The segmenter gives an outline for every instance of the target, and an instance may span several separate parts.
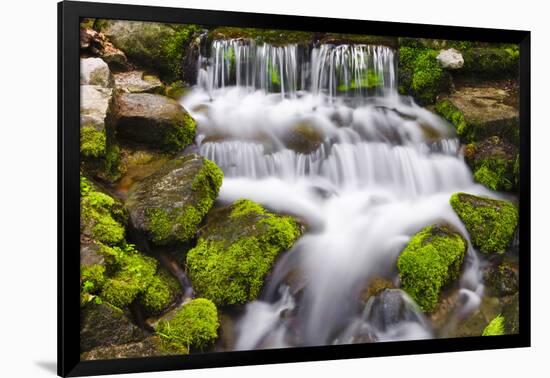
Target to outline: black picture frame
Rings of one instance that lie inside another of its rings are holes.
[[[523,347],[530,346],[531,325],[530,320],[530,165],[530,31],[524,31],[341,19],[204,10],[64,1],[58,4],[58,375],[63,376],[75,376],[189,369],[339,359]],[[79,349],[79,287],[75,284],[79,279],[79,208],[79,129],[73,126],[79,123],[79,22],[80,17],[177,23],[194,23],[206,25],[217,25],[366,34],[515,43],[520,44],[520,152],[522,156],[520,170],[520,243],[519,264],[521,281],[519,287],[520,293],[519,334],[491,337],[473,337],[298,348],[195,354],[180,356],[94,361],[81,361]]]

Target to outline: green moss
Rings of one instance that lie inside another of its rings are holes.
[[[203,298],[199,298],[191,301],[181,307],[173,317],[169,321],[164,320],[160,322],[156,330],[158,335],[169,345],[180,345],[189,350],[195,350],[202,351],[211,346],[217,337],[217,331],[219,327],[218,315],[216,307],[211,301]]]
[[[278,46],[290,44],[300,44],[307,45],[313,42],[313,33],[309,32],[281,30],[252,28],[230,27],[218,27],[210,32],[210,37],[215,40],[220,39],[230,39],[237,38],[250,39],[255,41],[258,43],[266,43]]]
[[[412,237],[408,244],[399,256],[397,264],[403,288],[417,303],[423,311],[428,312],[432,311],[438,302],[441,288],[458,278],[466,249],[466,242],[458,233],[446,226],[435,225],[437,226],[428,226]]]
[[[401,47],[399,51],[400,89],[401,93],[413,95],[421,104],[425,105],[434,103],[438,94],[447,91],[449,86],[449,79],[448,75],[440,66],[436,58],[438,54],[438,50],[427,49],[423,48]]]
[[[112,144],[107,147],[107,151],[105,157],[104,165],[104,170],[106,178],[110,181],[115,181],[119,178],[121,174],[120,169],[120,149],[116,144]]]
[[[203,218],[213,205],[216,198],[223,179],[223,173],[219,167],[214,163],[203,157],[203,167],[193,179],[192,190],[199,194],[200,200],[193,206],[189,205],[183,209],[178,209],[171,211],[153,208],[147,211],[147,216],[152,239],[155,243],[160,245],[167,244],[173,241],[174,233],[176,241],[185,242],[194,237],[198,227]]]
[[[80,152],[82,156],[90,158],[99,158],[105,156],[106,150],[106,136],[104,131],[100,131],[96,130],[93,126],[85,126],[80,129]]]
[[[176,100],[179,100],[185,93],[187,89],[184,84],[181,80],[178,80],[166,86],[165,91],[165,95]]]
[[[155,315],[160,313],[173,303],[181,290],[181,287],[179,283],[170,273],[163,269],[160,269],[151,279],[147,287],[140,296],[139,302],[147,315]]]
[[[469,127],[462,112],[449,100],[445,99],[436,103],[435,110],[439,114],[448,121],[455,126],[456,132],[457,134],[465,139],[470,139],[469,135],[472,131]]]
[[[383,75],[374,71],[369,69],[369,70],[364,71],[363,76],[356,79],[355,77],[350,81],[349,85],[342,83],[337,86],[337,91],[342,92],[353,90],[367,89],[371,89],[379,87],[383,84]]]
[[[483,47],[479,47],[463,50],[464,66],[460,72],[465,75],[483,79],[503,79],[505,78],[512,79],[518,76],[519,70],[519,46],[512,44],[490,44],[489,46]]]
[[[94,264],[89,266],[81,266],[80,279],[80,305],[83,306],[87,303],[94,298],[94,294],[98,293],[102,288],[105,282],[105,267],[98,264]]]
[[[168,152],[174,153],[180,151],[194,141],[196,130],[196,121],[186,112],[184,113],[178,113],[178,116],[173,120],[173,124],[165,130],[162,143],[164,149]]]
[[[284,216],[278,216],[264,210],[260,205],[248,200],[240,200],[231,205],[227,219],[222,220],[223,225],[213,228],[210,236],[200,237],[195,248],[189,251],[187,257],[187,265],[193,285],[197,292],[219,305],[225,305],[246,302],[257,298],[260,293],[265,277],[279,253],[291,247],[300,234],[298,226],[292,217]],[[234,231],[226,227],[229,223],[238,230]],[[233,234],[229,238],[224,237],[225,232]]]
[[[88,179],[84,176],[80,175],[80,195],[83,196],[87,195],[92,188],[92,186]]]
[[[88,187],[88,191],[81,199],[81,231],[92,236],[98,241],[111,245],[119,244],[124,242],[125,231],[123,226],[116,217],[120,219],[122,210],[113,198],[104,193],[91,190]],[[89,184],[84,183],[84,188]]]
[[[500,314],[490,321],[490,322],[484,329],[482,333],[482,336],[495,336],[504,335],[505,333],[504,322],[505,324],[505,318],[501,315]]]
[[[492,253],[501,254],[505,252],[513,238],[514,233],[518,222],[518,212],[515,206],[510,202],[479,197],[463,193],[454,193],[449,200],[452,207],[461,219],[469,233],[472,244],[483,253]]]
[[[104,299],[113,305],[121,308],[127,306],[135,300],[140,293],[145,291],[151,284],[154,278],[158,262],[154,259],[140,254],[135,250],[120,256],[120,268],[113,276],[106,280],[100,295]]]

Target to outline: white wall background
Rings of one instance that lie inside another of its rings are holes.
[[[56,123],[56,0],[16,1],[1,1],[0,38],[0,234],[0,377],[41,377],[54,375],[56,355]],[[548,69],[550,60],[548,11],[544,1],[524,0],[485,2],[478,0],[446,1],[399,0],[377,1],[357,0],[313,1],[283,0],[269,1],[247,0],[111,0],[111,2],[241,11],[303,15],[518,29],[532,30],[532,177],[532,313],[532,348],[524,349],[381,358],[202,370],[198,371],[140,374],[139,377],[174,377],[183,375],[196,378],[231,377],[258,378],[305,376],[316,377],[378,377],[382,376],[463,378],[470,376],[495,377],[548,376],[550,352],[550,307],[549,302],[550,252],[548,235],[550,174],[547,168],[550,163],[550,121],[548,115],[550,88]]]

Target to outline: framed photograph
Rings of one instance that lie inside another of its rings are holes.
[[[59,224],[58,375],[74,376],[519,347],[530,346],[530,32],[521,31],[77,2],[58,3],[59,103]]]

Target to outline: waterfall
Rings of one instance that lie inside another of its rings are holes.
[[[274,211],[293,215],[305,222],[308,230],[291,249],[280,256],[266,282],[261,297],[245,306],[244,314],[236,320],[236,342],[229,348],[237,350],[424,338],[434,336],[430,323],[407,296],[398,289],[365,303],[360,301],[361,293],[374,276],[397,280],[396,259],[412,235],[431,223],[446,222],[467,236],[463,225],[449,205],[449,196],[458,190],[487,196],[489,190],[475,183],[460,153],[460,144],[448,122],[398,94],[394,52],[390,47],[358,44],[322,44],[310,47],[293,44],[278,46],[242,39],[214,40],[207,54],[199,57],[198,84],[181,101],[197,121],[197,142],[199,153],[218,163],[225,174],[218,201],[228,203],[244,197],[254,200]],[[459,286],[465,300],[460,313],[476,310],[483,291],[479,255],[469,246]],[[385,300],[393,302],[403,316],[381,315],[378,303]]]

